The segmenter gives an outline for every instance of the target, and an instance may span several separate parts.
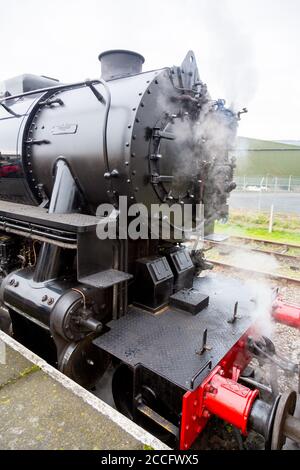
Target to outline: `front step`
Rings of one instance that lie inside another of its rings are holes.
[[[79,277],[78,281],[86,285],[102,289],[108,288],[121,283],[127,281],[133,277],[131,274],[121,271],[113,269],[104,270],[87,276]]]

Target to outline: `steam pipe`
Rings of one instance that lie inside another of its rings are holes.
[[[280,322],[296,328],[300,328],[300,306],[285,303],[280,299],[275,301],[273,306],[272,315],[274,319]]]
[[[77,195],[77,187],[75,182],[66,162],[62,158],[57,161],[55,179],[50,202],[49,213],[70,213],[74,207],[74,203]],[[47,280],[56,278],[58,276],[61,265],[60,255],[61,253],[61,247],[60,247],[44,242],[41,248],[33,278],[34,282],[42,282]]]

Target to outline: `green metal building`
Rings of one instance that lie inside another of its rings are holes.
[[[246,189],[252,186],[259,186],[265,189],[284,190],[294,190],[300,188],[300,141],[270,141],[260,140],[242,137],[238,137],[235,150],[231,153],[236,157],[236,179],[239,188]]]

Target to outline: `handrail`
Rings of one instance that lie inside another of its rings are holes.
[[[98,79],[93,79],[95,80],[88,80],[80,82],[76,82],[71,84],[63,84],[50,87],[41,88],[18,94],[14,95],[7,96],[0,99],[0,103],[7,101],[32,95],[42,93],[49,91],[54,91],[52,92],[68,89],[68,88],[90,86],[94,84],[102,83],[102,80]]]

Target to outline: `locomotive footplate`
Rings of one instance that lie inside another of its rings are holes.
[[[152,314],[142,309],[131,306],[127,314],[119,319],[108,323],[109,331],[96,339],[94,344],[134,369],[138,365],[148,369],[184,390],[193,390],[228,352],[248,329],[253,322],[253,314],[255,307],[253,300],[253,292],[244,282],[212,273],[204,278],[197,278],[194,282],[194,288],[202,294],[208,295],[210,299],[209,305],[196,315],[173,307],[168,308],[157,314]]]

